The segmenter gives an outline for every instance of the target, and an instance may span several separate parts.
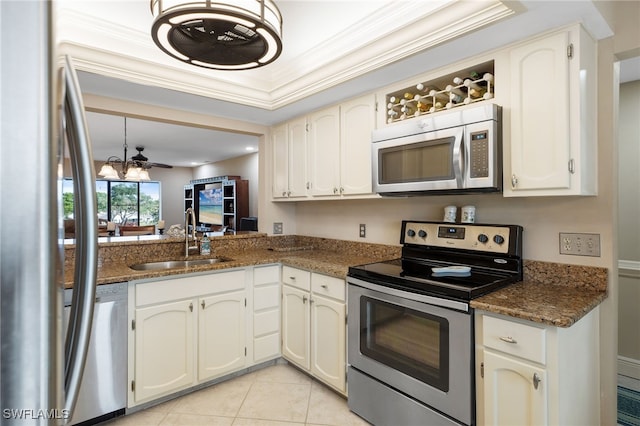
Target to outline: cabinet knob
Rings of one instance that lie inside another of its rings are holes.
[[[517,186],[518,180],[515,174],[513,174],[511,178],[512,189],[513,188],[515,188]]]
[[[189,308],[191,313],[192,311],[193,313],[193,303],[190,303]]]
[[[510,336],[503,336],[499,337],[499,339],[507,343],[513,344],[517,344],[517,341]]]
[[[306,296],[303,296],[303,304],[306,304],[307,300],[308,300]]]
[[[205,308],[205,302],[206,301],[202,300],[201,304],[203,311]]]
[[[338,192],[338,188],[334,187],[333,192],[335,194],[339,193]]]
[[[539,384],[542,380],[538,375],[539,374],[535,373],[533,375],[532,381],[533,380],[534,389],[538,390]]]

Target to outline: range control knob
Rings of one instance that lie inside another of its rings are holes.
[[[479,235],[478,236],[478,241],[484,244],[485,243],[487,243],[489,239],[487,235],[485,234],[481,234]]]
[[[426,238],[427,234],[426,231],[422,230],[421,229],[418,233],[419,237],[422,238]]]
[[[500,245],[504,243],[504,237],[503,237],[500,235],[495,235],[493,239],[494,242]]]
[[[410,237],[415,237],[416,233],[413,229],[409,229],[407,232],[407,235]]]

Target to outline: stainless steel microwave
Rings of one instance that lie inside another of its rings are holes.
[[[372,134],[372,166],[374,191],[380,195],[401,196],[470,192],[502,192],[502,108],[494,103],[472,107],[462,108],[458,111],[441,112],[432,116],[415,118],[398,124],[374,130]]]

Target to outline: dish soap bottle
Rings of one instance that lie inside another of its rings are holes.
[[[200,254],[203,255],[210,255],[210,241],[208,236],[205,232],[204,235],[201,241],[200,250]]]

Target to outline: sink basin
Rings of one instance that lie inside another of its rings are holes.
[[[181,260],[141,263],[130,266],[130,268],[138,271],[170,269],[179,268],[185,268],[193,266],[208,265],[226,261],[229,260],[222,258],[211,258],[207,259]]]

